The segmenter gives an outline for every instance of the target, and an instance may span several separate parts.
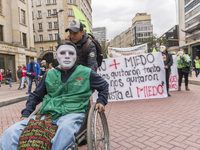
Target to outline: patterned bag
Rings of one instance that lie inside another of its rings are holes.
[[[41,115],[39,111],[36,115],[36,120],[32,119],[30,119],[30,120],[23,131],[20,136],[17,150],[51,150],[52,145],[51,140],[55,135],[57,130],[57,126],[52,124],[51,114],[46,114],[45,116],[45,120],[41,120],[42,115]]]

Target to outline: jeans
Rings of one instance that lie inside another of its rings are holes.
[[[26,77],[22,77],[21,80],[21,84],[20,88],[24,88],[25,82]]]
[[[29,80],[28,92],[32,93],[31,92],[32,86],[33,78],[30,77]],[[35,81],[36,88],[38,84],[38,80],[37,79],[33,80]]]
[[[65,150],[73,144],[75,143],[75,138],[74,134],[78,132],[80,128],[84,118],[85,114],[83,113],[71,113],[73,114],[68,114],[63,116],[56,120],[52,120],[52,124],[56,124],[58,127],[57,131],[55,135],[51,141],[52,145],[52,146],[51,150]],[[33,118],[35,119],[35,116],[28,118],[17,123],[8,128],[3,134],[0,140],[0,148],[2,148],[2,150],[17,150],[17,149],[19,138],[26,125],[27,125],[30,119]],[[40,119],[44,120],[44,116]]]
[[[11,82],[11,80],[8,81],[10,87],[12,87]]]
[[[200,69],[199,68],[195,68],[196,77],[198,77],[199,73],[200,73]]]
[[[185,86],[188,86],[188,75],[190,74],[186,73],[184,73],[183,74],[182,69],[178,69],[179,81],[179,86],[181,86],[183,75],[185,79]]]

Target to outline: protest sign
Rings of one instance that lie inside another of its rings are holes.
[[[177,61],[177,56],[176,55],[172,55],[173,57],[173,65],[171,67],[171,72],[169,82],[169,91],[177,91],[178,89],[178,76]]]
[[[138,46],[127,48],[118,48],[108,47],[108,52],[109,58],[114,58],[124,56],[137,55],[144,54],[147,50],[147,44],[143,44]]]
[[[167,97],[166,84],[164,65],[162,54],[158,52],[154,52],[156,53],[151,53],[124,57],[105,59],[103,60],[102,65],[99,69],[97,73],[105,79],[109,84],[109,95],[108,100],[109,102],[114,101],[137,100],[141,99],[158,98],[162,98]],[[94,102],[96,101],[98,93],[96,91],[93,95]]]

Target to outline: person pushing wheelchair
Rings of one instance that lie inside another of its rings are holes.
[[[105,106],[107,103],[108,94],[108,89],[109,85],[104,79],[91,69],[81,65],[77,66],[75,63],[77,59],[76,51],[76,47],[73,43],[68,41],[65,41],[58,45],[57,50],[57,59],[59,64],[56,68],[45,73],[43,77],[33,93],[31,93],[27,100],[26,104],[26,108],[21,111],[22,116],[19,122],[13,125],[4,132],[0,140],[0,147],[4,150],[15,150],[19,148],[19,140],[25,139],[25,133],[24,136],[20,136],[32,117],[35,121],[36,116],[28,117],[35,109],[38,104],[42,102],[39,112],[41,116],[41,120],[46,120],[46,114],[50,114],[51,120],[51,124],[57,126],[57,130],[54,136],[51,140],[51,150],[65,150],[72,145],[75,141],[74,133],[78,132],[80,128],[86,112],[88,107],[89,100],[93,90],[95,89],[99,92],[98,97],[96,104],[96,109],[99,109],[99,113],[103,113],[105,110]],[[38,143],[34,144],[37,145]]]

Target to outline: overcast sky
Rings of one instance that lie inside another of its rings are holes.
[[[153,26],[153,32],[159,36],[160,36],[167,31],[172,27],[177,24],[178,24],[177,8],[177,0],[92,0],[93,18],[93,27],[104,27],[104,25],[107,29],[107,38],[114,38],[114,37],[130,27],[131,27],[132,21],[133,17],[134,18],[136,13],[141,13],[146,12],[151,15],[152,22]]]

